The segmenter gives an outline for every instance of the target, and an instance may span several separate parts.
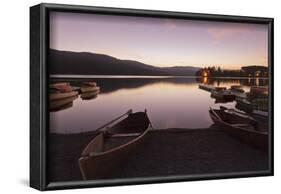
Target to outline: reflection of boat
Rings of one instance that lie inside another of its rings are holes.
[[[231,91],[227,90],[224,88],[217,88],[219,87],[215,88],[215,90],[211,91],[211,97],[218,99],[222,99],[232,101],[235,99],[235,95],[232,94]]]
[[[97,86],[96,82],[84,82],[81,87],[80,89],[81,93],[91,92],[95,92],[100,90],[100,87]]]
[[[57,100],[53,100],[49,101],[49,110],[52,111],[56,111],[63,110],[69,108],[73,106],[73,101],[79,97],[77,95],[75,96],[70,97]]]
[[[125,114],[115,119],[108,124],[110,124],[121,118],[126,115],[129,115],[125,118],[111,127],[104,128],[109,125],[107,124],[98,129],[101,133],[95,137],[86,147],[83,151],[79,160],[79,164],[82,175],[84,179],[97,179],[106,177],[110,173],[123,161],[126,156],[137,144],[141,143],[146,135],[150,128],[150,122],[146,112],[140,112],[132,113],[132,109]]]
[[[99,93],[99,90],[92,92],[81,93],[80,97],[84,100],[88,100],[96,98]]]
[[[211,118],[214,122],[217,125],[224,131],[234,137],[239,139],[244,142],[248,144],[266,151],[268,148],[268,128],[267,124],[269,123],[260,122],[252,117],[249,116],[249,115],[238,112],[232,109],[229,109],[222,107],[219,109],[214,109],[210,108],[209,113]]]
[[[62,99],[67,98],[78,95],[78,92],[73,90],[69,83],[57,83],[55,84],[50,84],[49,87],[49,100],[58,100]]]

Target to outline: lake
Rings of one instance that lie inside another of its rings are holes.
[[[66,81],[71,83],[72,86],[79,86],[84,81],[92,80],[96,82],[100,88],[100,93],[94,98],[83,100],[79,94],[78,98],[72,99],[64,109],[55,111],[51,111],[49,117],[50,121],[49,125],[51,133],[78,133],[92,131],[131,109],[135,112],[146,110],[154,128],[158,129],[175,128],[209,128],[213,123],[210,118],[208,111],[210,106],[215,108],[222,105],[231,108],[235,108],[236,102],[219,103],[210,97],[210,93],[198,88],[199,84],[204,83],[216,86],[224,86],[229,88],[232,85],[242,85],[245,90],[249,90],[250,86],[257,85],[268,85],[268,79],[256,78],[232,78],[216,79],[189,77],[175,77],[127,76],[116,77],[112,76],[105,77],[101,76],[95,77],[87,77],[65,78],[59,77],[51,78],[52,82]]]

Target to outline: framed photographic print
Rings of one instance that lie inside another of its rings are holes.
[[[30,8],[30,187],[42,190],[138,184],[210,179],[231,178],[273,175],[273,18],[218,15],[127,9],[50,4],[40,4]]]

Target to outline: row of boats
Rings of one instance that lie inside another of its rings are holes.
[[[70,107],[72,107],[73,103],[74,100],[78,98],[79,94],[82,100],[89,100],[95,98],[96,98],[100,91],[100,87],[98,87],[96,82],[83,82],[80,87],[75,87],[70,85],[70,83],[66,82],[63,82],[59,83],[49,84],[49,110],[52,111],[56,111],[66,109]]]
[[[149,130],[153,129],[149,118],[146,111],[133,113],[131,109],[129,111],[97,129],[98,134],[84,149],[78,162],[84,180],[107,178],[106,177],[119,166],[129,153],[133,151],[135,147],[143,142],[145,137]],[[247,144],[261,150],[266,151],[268,150],[268,123],[260,119],[239,111],[222,107],[218,109],[214,109],[210,107],[209,114],[215,125],[221,130]],[[125,118],[115,124],[113,123],[126,116]]]
[[[268,98],[269,100],[268,91],[268,87],[266,86],[252,86],[249,91],[250,92],[245,92],[242,86],[238,85],[234,85],[232,86],[228,89],[225,87],[216,87],[209,85],[203,84],[199,84],[199,88],[210,92],[211,93],[211,97],[215,99],[215,103],[225,103],[229,102],[236,101],[236,108],[247,113],[251,113],[260,114],[265,116],[268,115]]]

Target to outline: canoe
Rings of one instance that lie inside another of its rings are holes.
[[[49,85],[50,88],[55,88],[66,87],[70,86],[70,83],[66,82],[57,82],[59,83],[54,83]]]
[[[96,86],[81,86],[80,90],[82,94],[83,93],[90,92],[95,92],[100,90],[100,87]]]
[[[215,90],[215,87],[211,85],[205,84],[199,84],[198,88],[199,86],[199,90],[200,89],[210,92],[213,90]]]
[[[268,151],[268,123],[260,122],[247,114],[239,113],[230,109],[224,108],[216,109],[212,109],[210,106],[209,114],[214,123],[222,130],[228,134],[251,146],[252,146],[264,151]]]
[[[80,93],[82,94],[80,96],[82,100],[90,100],[96,98],[99,93],[99,90],[91,92]]]
[[[236,103],[235,107],[238,109],[243,111],[249,113],[253,112],[253,107],[251,103],[248,99],[240,98],[236,98]]]
[[[151,127],[150,121],[147,115],[145,110],[145,112],[138,112],[134,113],[130,112],[125,119],[122,120],[111,127],[102,127],[101,131],[84,149],[78,162],[82,176],[84,180],[97,179],[102,179],[107,177],[115,171],[126,158],[127,155],[134,150],[135,147],[143,141],[145,136],[148,132]]]
[[[83,86],[90,86],[94,87],[98,85],[97,84],[96,82],[83,82]]]
[[[199,84],[198,88],[199,86],[199,90],[200,89],[210,92],[214,91],[215,90],[219,91],[220,90],[226,90],[226,87],[221,87],[217,86],[217,87],[211,85],[205,84]]]
[[[231,91],[224,89],[217,89],[212,91],[211,92],[211,96],[212,98],[216,98],[223,99],[229,101],[233,101],[235,99],[235,95],[231,93]]]
[[[71,83],[65,82],[61,82],[63,83],[58,83],[50,84],[49,87],[51,90],[52,91],[68,92],[74,91],[73,90],[70,84]]]
[[[79,95],[78,94],[78,92],[73,90],[73,89],[69,83],[68,82],[58,83],[50,84],[49,87],[49,100],[53,101],[54,100],[60,100],[66,98],[68,98]]]

